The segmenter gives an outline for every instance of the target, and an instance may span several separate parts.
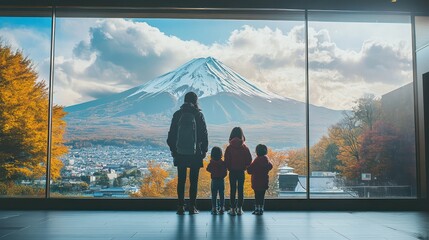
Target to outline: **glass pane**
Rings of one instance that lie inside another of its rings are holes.
[[[107,19],[57,18],[54,103],[65,107],[66,141],[68,152],[62,159],[64,166],[61,171],[61,178],[53,183],[51,189],[58,197],[176,197],[177,174],[166,140],[173,114],[183,103],[184,93],[193,90],[199,97],[199,103],[207,123],[209,139],[209,154],[212,147],[219,146],[225,151],[232,128],[239,125],[244,131],[247,144],[254,159],[256,144],[263,143],[269,147],[269,156],[275,167],[270,173],[270,187],[266,197],[305,197],[305,189],[298,186],[301,175],[305,175],[305,157],[303,149],[305,145],[305,67],[304,61],[305,33],[303,21],[169,19]],[[200,172],[198,198],[210,198],[210,175],[205,168],[210,160],[208,155]],[[254,198],[249,176],[246,176],[245,196]],[[229,185],[226,177],[226,196],[229,197]],[[281,167],[285,178],[277,179]]]
[[[44,197],[46,184],[46,176],[48,109],[48,96],[50,48],[51,18],[45,17],[0,17],[0,197]]]
[[[423,84],[423,74],[428,73],[429,71],[429,17],[421,17],[415,17],[416,53],[416,70],[418,91],[417,95],[419,96],[419,121],[421,133],[419,136],[420,144],[419,142],[420,149],[425,149],[427,144],[425,141],[425,136],[424,132],[428,130],[424,123],[426,121],[424,117],[424,106],[423,95],[424,91]],[[428,163],[424,161],[425,157],[425,151],[421,151],[420,158],[422,163],[420,165],[420,176],[426,176],[422,178],[422,180],[426,179],[426,181],[422,181],[421,184],[422,189],[429,189],[427,181],[428,176],[427,175]],[[429,192],[426,191],[426,197]],[[421,197],[425,196],[424,192]]]
[[[408,198],[416,196],[416,165],[414,111],[412,51],[410,17],[404,16],[339,15],[322,13],[309,13],[309,53],[310,113],[310,137],[311,147],[310,152],[311,180],[310,193],[312,198]],[[314,128],[324,122],[325,126],[321,137],[314,135]],[[321,109],[331,110],[330,119],[326,119],[327,115],[319,113]]]

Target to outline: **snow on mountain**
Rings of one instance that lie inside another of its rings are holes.
[[[258,96],[267,99],[284,99],[284,98],[268,91],[264,91],[252,84],[239,74],[218,60],[212,57],[200,58],[191,60],[175,70],[154,79],[140,86],[137,91],[133,92],[129,97],[143,93],[142,97],[155,94],[164,93],[170,93],[178,99],[182,97],[189,91],[193,91],[201,98],[213,96],[219,93],[231,93],[248,96]]]

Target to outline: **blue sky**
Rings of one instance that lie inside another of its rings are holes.
[[[51,18],[45,17],[0,17],[0,26],[1,28],[8,27],[29,27],[40,30],[41,31],[46,31],[46,30],[50,31],[51,22]]]

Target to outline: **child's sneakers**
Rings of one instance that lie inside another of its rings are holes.
[[[238,207],[240,208],[237,208],[236,212],[237,216],[238,214],[239,216],[244,214],[244,210],[243,212],[242,207]]]
[[[257,215],[263,215],[263,206],[261,205],[255,205],[255,209],[252,213],[252,214]]]
[[[216,208],[212,208],[211,213],[213,215],[218,215],[219,213],[217,209]]]
[[[236,210],[235,208],[231,207],[228,213],[228,214],[232,216],[236,216],[237,215]]]
[[[222,215],[224,214],[225,210],[225,208],[224,207],[220,207],[218,211],[219,214]]]
[[[256,205],[255,204],[254,209],[252,213],[253,215],[257,215],[258,211],[258,205]]]
[[[264,207],[264,205],[260,205],[259,208],[259,214],[257,215],[263,215]]]

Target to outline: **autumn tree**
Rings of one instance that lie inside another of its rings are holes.
[[[177,197],[177,190],[178,178],[176,175],[175,177],[167,181],[167,182],[164,189],[164,197],[174,198]]]
[[[294,172],[300,175],[306,175],[306,168],[307,164],[306,157],[306,152],[305,148],[299,148],[301,149],[297,149],[289,150],[287,153],[287,165],[290,167],[294,168]]]
[[[311,171],[323,171],[336,172],[338,171],[337,167],[340,163],[337,157],[339,150],[338,146],[334,142],[333,140],[325,136],[323,136],[317,143],[310,148],[310,163]]]
[[[162,197],[165,190],[166,184],[166,180],[169,175],[167,171],[160,166],[160,164],[158,164],[153,161],[149,161],[148,165],[148,169],[149,173],[143,178],[143,182],[140,188],[140,193],[142,197]]]
[[[275,151],[269,147],[268,151],[267,156],[272,164],[273,164],[273,168],[272,169],[269,173],[269,188],[267,191],[267,196],[276,197],[278,196],[278,178],[279,168],[284,166],[285,165],[286,165],[287,158],[287,154],[285,152],[279,151]]]
[[[397,131],[393,126],[382,121],[378,121],[374,123],[372,130],[367,131],[363,136],[361,149],[360,149],[362,161],[361,166],[361,171],[364,172],[371,173],[373,177],[375,177],[377,182],[387,182],[394,179],[394,170],[395,162],[399,162],[400,140]]]
[[[343,118],[340,122],[329,129],[328,132],[329,136],[338,147],[338,153],[337,158],[341,163],[337,168],[341,173],[345,177],[350,180],[357,179],[360,174],[360,156],[359,152],[361,144],[361,129],[358,127],[356,118],[346,113],[345,113]]]
[[[23,53],[19,51],[13,51],[10,46],[6,46],[0,42],[0,181],[12,183],[21,179],[34,179],[42,177],[46,171],[48,131],[48,93],[46,85],[43,81],[37,81],[38,76],[30,59],[24,57]],[[63,135],[65,131],[66,124],[63,118],[66,114],[61,106],[54,106],[53,111],[53,120],[51,158],[51,168],[52,178],[56,179],[60,177],[60,171],[63,165],[59,158],[68,151],[64,145]]]

